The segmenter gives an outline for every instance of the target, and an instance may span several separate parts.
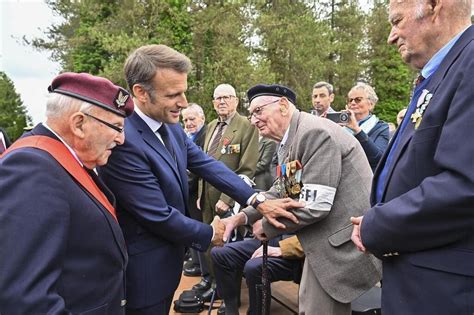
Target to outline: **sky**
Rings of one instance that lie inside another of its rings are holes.
[[[0,47],[0,70],[6,73],[9,78],[13,81],[16,91],[20,96],[30,115],[33,119],[33,123],[36,124],[45,120],[44,112],[48,92],[47,89],[52,80],[60,71],[60,65],[50,60],[48,52],[38,52],[31,47],[21,44],[21,40],[24,35],[28,38],[39,37],[44,37],[44,32],[51,24],[59,22],[61,18],[53,16],[52,10],[42,0],[0,0],[0,32],[1,36]]]

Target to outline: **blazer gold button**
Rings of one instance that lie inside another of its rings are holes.
[[[127,301],[128,300],[124,299],[120,301],[122,302],[120,304],[122,307],[126,305]]]

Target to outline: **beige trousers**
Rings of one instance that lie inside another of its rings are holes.
[[[351,303],[342,303],[335,300],[326,293],[326,292],[321,286],[318,280],[312,270],[307,260],[305,260],[303,268],[302,276],[299,291],[299,314],[304,315],[351,315]]]

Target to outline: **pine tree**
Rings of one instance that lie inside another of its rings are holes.
[[[9,138],[13,141],[20,137],[24,131],[23,128],[32,123],[31,117],[27,115],[27,111],[21,100],[20,96],[16,91],[13,83],[10,79],[4,72],[0,72],[0,126],[5,129],[8,134]]]

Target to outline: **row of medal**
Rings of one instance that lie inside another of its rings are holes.
[[[299,160],[295,160],[277,166],[276,172],[277,172],[276,188],[282,198],[288,197],[293,198],[297,198],[301,192],[302,186],[301,180],[303,167]]]

